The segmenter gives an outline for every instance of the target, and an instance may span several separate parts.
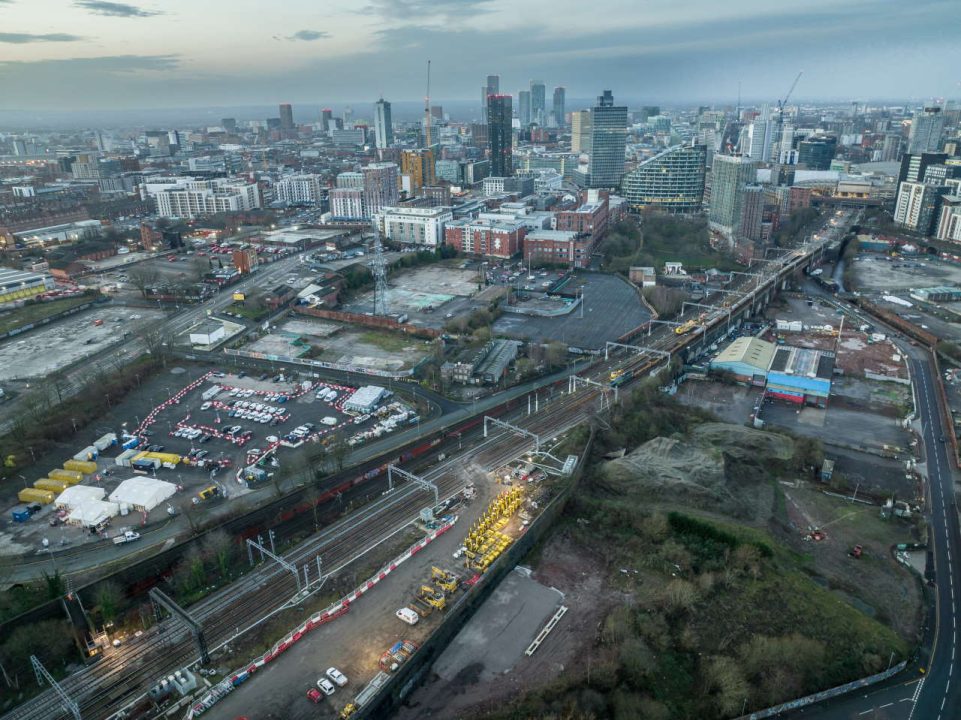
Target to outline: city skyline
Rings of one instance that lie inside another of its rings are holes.
[[[771,101],[783,95],[797,71],[804,68],[804,80],[796,92],[797,100],[888,99],[902,86],[919,102],[934,97],[956,97],[961,90],[950,72],[961,58],[961,50],[950,36],[953,5],[931,0],[904,6],[881,0],[864,0],[839,7],[825,0],[780,6],[749,0],[723,6],[698,0],[682,16],[666,2],[614,2],[603,16],[576,2],[532,2],[521,7],[502,0],[376,0],[355,9],[320,9],[304,0],[292,0],[268,13],[239,14],[226,0],[121,3],[96,0],[0,1],[1,33],[0,89],[8,109],[143,109],[155,106],[202,107],[253,104],[372,101],[387,92],[395,102],[423,96],[428,58],[433,61],[432,96],[441,101],[471,100],[484,74],[500,74],[500,91],[516,93],[536,77],[551,86],[565,85],[570,98],[595,96],[601,86],[612,87],[624,101],[735,101],[739,84],[747,101]]]

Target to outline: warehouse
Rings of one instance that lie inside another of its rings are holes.
[[[736,339],[722,351],[718,355],[710,364],[711,371],[731,374],[736,381],[763,387],[766,381],[769,368],[774,357],[776,346],[772,343],[754,337],[746,336]]]
[[[961,288],[946,286],[938,287],[913,289],[909,292],[911,297],[923,302],[954,302],[961,301]]]
[[[835,360],[835,354],[817,350],[781,346],[776,350],[767,375],[766,395],[801,405],[810,405],[823,408],[827,406]]]
[[[369,385],[360,387],[344,404],[343,409],[361,413],[368,413],[372,411],[383,398],[387,392],[385,388],[378,386]]]

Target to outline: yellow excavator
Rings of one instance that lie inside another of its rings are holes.
[[[435,585],[444,592],[448,596],[454,593],[457,589],[461,579],[456,575],[435,566],[431,568],[432,576]]]
[[[443,593],[428,585],[422,585],[417,594],[417,600],[433,609],[442,610],[446,608],[446,599]]]

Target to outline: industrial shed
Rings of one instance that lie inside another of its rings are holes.
[[[760,386],[764,385],[777,346],[772,343],[752,337],[748,336],[738,338],[724,349],[718,355],[709,365],[712,370],[731,373],[737,381]]]
[[[343,405],[345,409],[361,413],[371,412],[381,400],[387,392],[385,388],[379,386],[369,385],[358,388]]]
[[[81,505],[88,500],[102,500],[106,494],[104,488],[82,485],[77,485],[65,488],[55,500],[55,506],[60,509],[71,510]]]
[[[810,349],[790,347],[778,347],[768,373],[766,391],[767,395],[798,404],[826,407],[831,388],[835,357],[833,353]]]
[[[109,498],[111,502],[127,505],[136,510],[148,512],[174,495],[177,490],[177,486],[171,483],[147,477],[135,477],[122,482],[115,491],[110,494]]]

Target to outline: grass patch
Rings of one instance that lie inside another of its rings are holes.
[[[231,312],[253,321],[257,321],[267,316],[270,310],[262,306],[256,307],[246,305],[242,303],[234,303],[228,306],[227,310]]]
[[[364,332],[360,337],[361,342],[374,346],[385,352],[404,352],[410,348],[410,341],[405,337],[392,333],[370,331],[372,332]]]
[[[65,298],[46,302],[34,302],[28,303],[21,307],[0,315],[0,333],[5,333],[45,319],[79,306],[93,301],[96,297],[89,295],[85,295],[78,297]]]

